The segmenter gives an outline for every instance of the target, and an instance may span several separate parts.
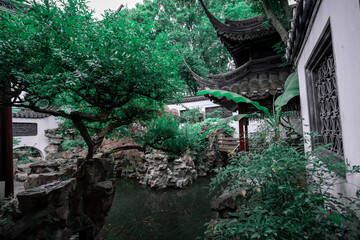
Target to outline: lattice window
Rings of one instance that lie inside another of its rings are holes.
[[[337,80],[331,39],[330,26],[329,24],[328,26],[311,57],[307,66],[307,84],[308,88],[309,110],[311,132],[312,131],[321,135],[313,142],[324,144],[324,145],[331,144],[328,150],[333,153],[343,153],[342,133],[341,128],[339,103],[338,102]]]
[[[328,144],[332,144],[329,150],[333,152],[339,153],[343,153],[342,138],[341,128],[340,121],[340,113],[338,100],[337,87],[334,58],[332,54],[331,54],[323,60],[319,65],[320,65],[315,71],[314,84],[316,88],[317,97],[319,106],[320,124],[319,132],[322,137],[322,141],[325,145]]]

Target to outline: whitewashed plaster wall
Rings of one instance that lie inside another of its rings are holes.
[[[360,0],[322,0],[315,19],[308,36],[303,46],[303,50],[300,54],[297,63],[300,84],[301,102],[304,134],[310,131],[308,100],[305,73],[305,67],[313,50],[327,25],[328,21],[330,21],[333,49],[336,68],[339,101],[344,153],[345,157],[351,165],[360,165],[360,108],[359,104],[360,90]],[[337,188],[348,196],[353,194],[360,184],[360,175],[352,175],[345,179],[346,183]],[[305,147],[309,149],[309,143]]]
[[[45,135],[45,130],[50,129],[57,128],[59,125],[59,120],[56,120],[54,116],[48,116],[50,117],[42,118],[13,118],[13,123],[37,123],[37,135],[35,136],[24,136],[14,137],[20,140],[20,143],[17,145],[13,147],[15,148],[24,147],[26,146],[35,148],[40,151],[41,155],[44,160],[45,156],[45,152],[44,150],[47,145],[49,145],[49,140]]]
[[[180,111],[185,110],[187,108],[191,109],[195,108],[199,108],[201,111],[205,113],[205,109],[207,108],[214,107],[219,107],[220,105],[214,103],[209,100],[206,100],[202,101],[187,102],[177,105],[173,104],[167,105],[170,109],[176,109],[180,116]],[[259,124],[255,121],[249,121],[248,131],[250,132],[254,132]],[[234,128],[235,128],[235,133],[234,131],[233,137],[238,138],[239,136],[239,127],[238,122],[234,122],[229,125]],[[233,115],[237,115],[239,113],[234,112]]]

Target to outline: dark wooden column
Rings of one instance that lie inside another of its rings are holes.
[[[248,119],[244,118],[239,121],[239,140],[240,142],[239,151],[248,151]],[[238,113],[241,114],[245,113],[246,112],[246,108],[243,105],[239,104],[238,107]]]
[[[244,129],[244,119],[241,119],[239,122],[239,138],[240,142],[239,151],[245,151],[245,145],[244,132],[245,134]]]
[[[245,150],[248,151],[249,151],[249,146],[248,131],[249,119],[247,118],[244,120],[246,121],[245,126]]]
[[[0,181],[5,181],[5,196],[8,197],[14,194],[14,184],[13,163],[13,146],[12,123],[12,111],[11,107],[0,107]],[[10,99],[6,99],[5,93],[4,89],[0,89],[0,98],[2,98],[0,103]]]

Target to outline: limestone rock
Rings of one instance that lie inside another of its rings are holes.
[[[95,159],[95,160],[83,161],[79,166],[77,177],[64,181],[58,181],[37,187],[33,189],[18,193],[17,197],[19,202],[18,207],[11,211],[12,216],[6,216],[11,220],[4,224],[0,224],[0,239],[11,239],[38,240],[42,239],[61,240],[71,239],[74,235],[81,239],[88,239],[101,240],[107,238],[107,232],[104,226],[106,217],[114,197],[114,180],[107,181],[112,175],[113,169],[110,169],[112,165],[105,159]],[[37,175],[56,174],[56,172],[52,173],[32,174]],[[98,173],[94,175],[94,167],[98,168]],[[89,175],[91,180],[96,182],[89,182]]]
[[[44,150],[45,150],[46,154],[51,154],[58,153],[60,148],[60,146],[58,145],[51,144],[47,146],[46,146]]]
[[[34,174],[30,174],[24,184],[25,191],[33,187],[37,187],[43,185],[59,180],[66,175],[65,174],[64,172],[49,172],[51,173]]]
[[[30,188],[35,187],[56,181],[70,178],[75,171],[76,167],[75,163],[69,160],[65,159],[56,159],[58,160],[40,161],[29,165],[30,172],[24,184],[25,190]],[[22,176],[25,177],[25,175]]]
[[[93,185],[85,191],[84,196],[84,213],[91,218],[92,221],[100,221],[106,219],[106,213],[110,210],[114,195],[114,184],[110,181],[106,181],[104,182],[100,182]]]
[[[224,191],[224,193],[218,197],[211,201],[210,205],[212,210],[218,212],[219,217],[222,218],[226,218],[230,217],[229,212],[235,212],[237,209],[237,204],[240,200],[248,198],[252,195],[252,190],[250,189],[244,190],[246,189],[242,189],[238,188],[240,189],[230,190]]]
[[[15,176],[15,180],[21,182],[25,182],[27,180],[28,176],[28,174],[26,173],[17,173]]]
[[[107,177],[112,178],[113,175],[114,163],[112,160],[108,159],[93,159],[87,160],[83,159],[79,159],[77,163],[78,167],[83,169],[82,173],[82,177],[84,178],[86,182],[90,183],[94,183],[102,181],[105,181]]]
[[[19,208],[22,212],[31,211],[38,209],[44,208],[46,206],[50,203],[60,205],[67,199],[69,194],[75,190],[76,184],[76,179],[73,178],[65,181],[59,181],[40,186],[36,188],[24,191],[17,194],[17,196],[19,203]]]
[[[30,165],[34,163],[27,163],[25,164],[21,164],[17,165],[17,168],[19,172],[24,173],[30,173],[31,169],[30,170]]]
[[[58,171],[60,170],[60,166],[61,162],[59,161],[54,160],[50,160],[48,161],[42,161],[34,163],[33,163],[29,166],[31,170],[31,174],[35,174],[48,173]]]
[[[143,160],[144,164],[140,171],[137,171],[139,182],[140,184],[147,185],[154,188],[168,188],[166,187],[184,188],[191,184],[197,178],[197,174],[194,163],[191,158],[188,154],[171,162],[166,154],[159,151],[155,151],[152,153],[146,154]]]

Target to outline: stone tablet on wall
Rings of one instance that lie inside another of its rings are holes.
[[[13,123],[13,135],[14,137],[29,136],[36,136],[37,134],[37,123]]]

